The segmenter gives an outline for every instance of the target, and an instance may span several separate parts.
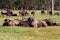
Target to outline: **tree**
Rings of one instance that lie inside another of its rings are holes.
[[[22,4],[20,0],[16,0],[14,3],[15,9],[21,9],[22,5]]]

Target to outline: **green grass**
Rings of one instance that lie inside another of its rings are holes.
[[[6,26],[6,27],[4,27],[2,26],[3,21],[5,18],[9,18],[9,19],[15,19],[15,18],[22,19],[22,17],[21,16],[17,16],[17,17],[6,17],[6,16],[5,17],[0,16],[0,40],[60,40],[60,26],[49,26],[45,28],[30,28],[30,27],[21,27],[21,26],[9,26],[9,27]],[[36,15],[34,16],[35,19],[37,19],[37,20],[42,20],[47,18],[49,18],[54,20],[60,23],[60,16],[52,16],[47,14],[43,14],[42,16],[41,14],[36,12]],[[18,11],[13,11],[13,12],[18,14]],[[31,14],[29,14],[29,16],[33,17]],[[29,12],[30,13],[30,12]],[[27,17],[28,17],[28,16]]]

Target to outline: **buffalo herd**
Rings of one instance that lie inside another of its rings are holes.
[[[35,19],[31,17],[25,18],[23,18],[23,16],[27,16],[29,13],[25,10],[24,10],[20,12],[19,10],[19,15],[21,15],[23,19],[19,20],[20,19],[9,20],[11,19],[4,19],[3,27],[4,26],[18,26],[31,27],[41,27],[54,26],[60,26],[60,24],[59,23],[54,21],[51,19],[38,20]],[[13,12],[9,10],[3,10],[2,12],[1,10],[1,15],[12,16],[17,16],[17,14],[13,14]],[[31,13],[34,17],[35,14],[34,9]],[[43,9],[41,12],[42,13],[44,13]],[[55,13],[58,15],[60,13]],[[51,13],[51,12],[50,11],[50,13]]]
[[[6,9],[8,10],[4,9],[1,11],[1,15],[5,16],[3,15],[10,16],[17,16],[17,14],[15,14],[10,10]],[[29,13],[25,10],[24,10],[20,12],[19,10],[19,16],[20,14],[23,18],[23,16],[27,16]],[[35,13],[33,10],[31,13],[34,17]]]
[[[1,12],[1,15],[12,16],[18,16],[18,15],[13,13],[11,10],[7,9],[3,9]],[[26,10],[22,10],[20,13],[20,11],[18,12],[20,16],[21,14],[22,18],[23,16],[27,16],[29,14]],[[35,15],[35,11],[34,10],[30,13],[34,16]],[[45,13],[45,11],[43,10],[41,10],[41,14]],[[60,15],[60,13],[56,12],[58,13],[54,13],[54,15]],[[52,11],[47,12],[51,15],[52,15]]]
[[[12,20],[8,19],[5,19],[3,25],[4,26],[18,26],[31,27],[41,27],[54,26],[60,26],[60,24],[59,23],[54,21],[51,19],[38,20],[35,19],[31,17],[27,18],[25,18],[21,20],[17,19]]]

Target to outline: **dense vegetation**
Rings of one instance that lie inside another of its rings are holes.
[[[40,9],[45,8],[43,9],[48,9],[48,5],[49,7],[51,3],[49,2],[52,0],[0,0],[0,9],[1,9],[5,7],[12,9]],[[55,6],[56,11],[58,9],[59,11],[60,7],[60,0],[56,0],[58,1],[54,0]]]

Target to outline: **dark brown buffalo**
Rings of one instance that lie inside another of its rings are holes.
[[[38,23],[38,27],[47,27],[47,23],[44,21],[40,21],[39,19]]]
[[[33,10],[31,13],[34,17],[35,13]]]
[[[30,27],[46,27],[47,26],[46,22],[33,19],[34,18],[29,17],[28,20]]]
[[[28,17],[30,18],[24,18],[19,24],[19,26],[31,27],[46,27],[47,26],[46,22],[33,19],[34,18]]]
[[[2,12],[1,10],[1,15],[12,16],[17,16],[17,14],[13,14],[13,12],[9,10],[3,10]]]
[[[6,19],[4,21],[3,26],[18,26],[31,27],[41,27],[54,26],[60,26],[60,24],[56,22],[51,19],[45,19],[41,21],[42,20],[35,20],[34,18],[28,17],[30,18],[25,18],[21,20],[15,19],[14,20]]]
[[[51,19],[44,19],[44,20],[47,24],[49,26],[59,26],[60,24],[56,22]]]
[[[19,15],[23,16],[27,16],[28,15],[27,11],[23,10],[21,13],[19,10]]]
[[[19,24],[19,26],[31,27],[38,27],[37,20],[36,22],[33,18],[29,17],[30,18],[24,18]],[[41,24],[40,23],[40,25],[41,25]]]
[[[45,13],[45,11],[43,10],[41,10],[41,13]]]
[[[12,21],[8,19],[5,19],[3,25],[4,26],[9,26],[8,22]]]
[[[20,20],[20,24],[19,22],[18,26],[23,26],[27,27],[28,26],[28,22],[26,18],[22,19],[24,20]]]
[[[21,22],[17,19],[13,20],[5,19],[3,25],[4,26],[19,26],[17,25]]]
[[[28,21],[22,21],[17,25],[20,26],[29,27],[29,25]]]

